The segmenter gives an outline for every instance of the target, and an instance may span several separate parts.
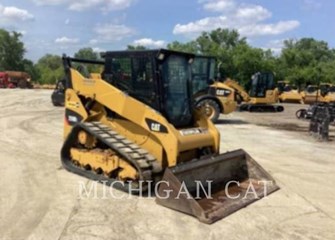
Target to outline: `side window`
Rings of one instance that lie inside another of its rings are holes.
[[[133,93],[135,98],[143,102],[156,109],[157,109],[158,105],[156,96],[155,91],[156,93],[155,86],[154,77],[153,75],[154,73],[151,59],[148,57],[137,57],[132,59],[132,70],[133,86],[135,91]]]
[[[154,82],[153,81],[153,73],[152,62],[151,64],[150,58],[135,58],[134,57],[132,66],[133,70],[133,79],[135,83],[140,85],[140,83],[146,84]]]
[[[114,84],[121,90],[126,92],[130,94],[133,90],[131,72],[131,59],[129,58],[117,58],[113,59],[111,64],[112,82]]]

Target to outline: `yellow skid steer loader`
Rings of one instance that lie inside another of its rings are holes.
[[[101,77],[92,78],[90,74],[78,71],[72,67],[73,61],[80,64],[95,63],[93,61],[63,57],[66,76],[64,142],[61,152],[61,160],[64,167],[70,171],[96,181],[100,181],[125,191],[136,189],[140,191],[148,191],[150,184],[155,180],[157,189],[156,195],[158,204],[195,216],[204,223],[212,223],[278,189],[272,177],[246,153],[241,150],[220,154],[220,134],[213,124],[201,113],[193,110],[192,96],[190,93],[191,67],[195,55],[160,49],[160,50],[106,52],[103,56],[105,64]],[[198,193],[199,186],[207,191]],[[273,184],[263,184],[269,181]]]

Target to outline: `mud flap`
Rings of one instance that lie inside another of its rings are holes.
[[[158,192],[156,196],[156,202],[161,205],[196,217],[203,223],[211,224],[248,205],[279,189],[274,180],[264,169],[243,150],[240,149],[213,157],[190,162],[171,168],[166,168],[162,181],[159,182]]]

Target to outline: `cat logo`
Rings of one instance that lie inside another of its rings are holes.
[[[149,129],[154,132],[161,133],[168,133],[168,131],[167,127],[160,123],[152,119],[146,118],[145,120]]]
[[[151,130],[153,131],[160,132],[161,130],[161,124],[157,123],[151,123]]]
[[[216,95],[219,96],[228,96],[230,93],[230,91],[228,90],[221,89],[217,89],[216,91]]]

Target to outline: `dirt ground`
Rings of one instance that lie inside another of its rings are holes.
[[[269,114],[243,113],[237,112],[223,117],[217,126],[221,133],[221,152],[243,148],[274,177],[281,189],[267,197],[239,211],[212,225],[206,225],[189,216],[156,205],[153,198],[141,198],[133,196],[124,200],[109,197],[105,199],[79,198],[79,191],[81,184],[91,184],[89,180],[65,171],[61,166],[59,155],[62,139],[63,109],[53,107],[50,100],[51,90],[0,90],[0,159],[2,167],[0,169],[0,239],[44,239],[170,239],[256,239],[335,239],[335,189],[332,184],[335,180],[335,142],[320,142],[312,138],[307,132],[308,122],[295,120],[294,112],[302,105],[285,105],[286,109],[285,113]],[[97,187],[99,195],[104,189],[100,183]],[[116,196],[119,191],[111,190]]]
[[[309,105],[296,104],[286,103],[281,103],[280,105],[284,106],[285,109],[284,112],[278,113],[259,113],[239,112],[226,116],[221,116],[220,123],[236,123],[236,119],[240,118],[242,122],[243,121],[260,126],[281,130],[289,131],[293,132],[297,132],[301,138],[312,140],[316,140],[312,138],[308,132],[309,126],[309,121],[305,120],[297,119],[296,115],[296,111],[300,109],[307,109]],[[330,124],[329,139],[329,143],[335,143],[335,126]]]

